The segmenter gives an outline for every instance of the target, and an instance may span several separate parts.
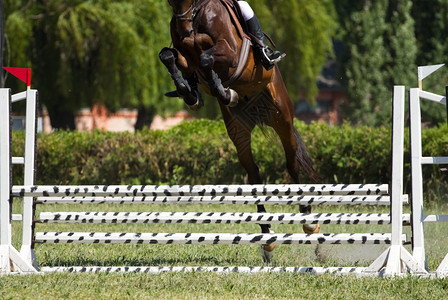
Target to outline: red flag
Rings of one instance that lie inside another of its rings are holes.
[[[27,87],[30,87],[31,83],[31,69],[29,68],[23,68],[7,67],[3,67],[3,69],[4,69],[27,84]]]

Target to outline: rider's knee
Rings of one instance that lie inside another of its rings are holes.
[[[254,12],[250,5],[245,1],[238,1],[238,3],[240,7],[244,20],[246,21],[254,17],[255,13]]]

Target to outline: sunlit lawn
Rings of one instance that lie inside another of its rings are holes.
[[[8,276],[1,279],[0,298],[98,298],[133,298],[142,297],[195,298],[199,297],[222,298],[302,298],[317,297],[351,299],[388,297],[392,299],[413,298],[417,299],[446,298],[448,285],[445,280],[364,278],[329,276],[316,276],[292,274],[213,274],[203,273],[181,274],[172,273],[156,275],[144,274],[49,274],[42,276]],[[261,266],[265,265],[258,252],[258,245],[85,245],[38,244],[35,249],[39,266]],[[275,250],[271,266],[367,266],[386,249],[388,245],[279,245]],[[136,232],[204,232],[255,233],[260,231],[258,225],[186,224],[37,224],[36,231]],[[255,206],[207,205],[68,205],[38,205],[36,217],[42,211],[238,211],[256,212]],[[448,243],[440,241],[448,236],[448,225],[443,223],[425,224],[425,239],[430,270],[435,270],[448,251]],[[390,225],[323,225],[322,233],[390,232]],[[389,207],[376,207],[318,206],[313,208],[313,212],[335,212],[388,213]],[[277,233],[302,233],[300,225],[274,225],[273,230]],[[298,212],[298,206],[267,206],[269,212]],[[19,249],[21,224],[13,223],[14,243]],[[429,214],[448,209],[434,207],[424,211]],[[14,205],[14,212],[20,211],[20,202]],[[405,227],[404,231],[411,239],[410,228]],[[409,213],[409,206],[404,210]]]

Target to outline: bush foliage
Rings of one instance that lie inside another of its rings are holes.
[[[60,131],[49,134],[39,134],[37,144],[36,184],[218,184],[247,183],[247,177],[244,170],[239,164],[235,149],[229,138],[222,122],[202,119],[191,122],[185,122],[167,131],[144,130],[136,133],[116,133],[96,131],[92,133]],[[361,126],[354,128],[346,124],[340,127],[329,126],[323,123],[315,123],[308,125],[297,121],[296,125],[314,162],[315,167],[322,175],[324,183],[390,183],[391,127],[374,128]],[[287,183],[291,180],[286,170],[282,147],[277,136],[268,129],[256,129],[251,143],[256,161],[260,168],[265,183]],[[447,155],[448,131],[445,125],[423,131],[423,154],[435,156]],[[445,194],[447,187],[447,174],[437,166],[424,166],[425,190],[436,196]],[[410,172],[408,134],[405,132],[405,190],[410,193]],[[13,155],[18,157],[23,149],[23,133],[16,132],[13,137]],[[19,185],[23,181],[22,169],[16,166],[14,170],[14,183]],[[302,183],[310,183],[309,179],[303,176]]]

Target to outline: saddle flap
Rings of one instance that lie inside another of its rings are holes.
[[[247,30],[245,22],[237,0],[220,0],[227,9],[231,18],[232,21],[239,35],[242,39],[246,38],[250,40],[252,39],[246,34]]]

